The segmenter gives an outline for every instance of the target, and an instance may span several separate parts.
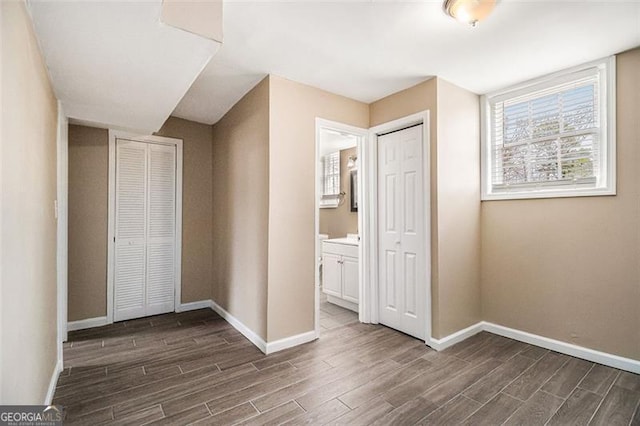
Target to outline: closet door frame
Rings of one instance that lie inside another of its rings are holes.
[[[107,270],[107,324],[114,323],[114,289],[115,267],[115,239],[116,197],[116,139],[122,139],[138,142],[174,146],[176,147],[176,184],[175,245],[174,310],[180,310],[181,301],[182,227],[183,145],[182,139],[137,134],[128,132],[110,129],[109,134],[108,181],[108,199]]]

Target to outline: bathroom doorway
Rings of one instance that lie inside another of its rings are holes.
[[[362,209],[365,193],[362,176],[366,176],[363,166],[363,145],[367,137],[368,130],[318,118],[316,124],[316,212],[315,216],[316,244],[315,327],[318,336],[340,327],[359,321],[361,308],[360,299],[364,267],[363,256],[366,236],[361,227],[363,214]]]

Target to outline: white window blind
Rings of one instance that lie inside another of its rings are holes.
[[[321,207],[337,207],[339,202],[340,190],[340,152],[338,151],[323,156],[323,167],[322,192]]]
[[[502,92],[486,98],[487,126],[488,133],[485,137],[485,153],[483,174],[485,181],[483,198],[531,198],[541,196],[595,195],[608,189],[614,178],[610,173],[613,168],[612,148],[614,142],[607,131],[613,119],[608,108],[610,89],[607,85],[607,61],[587,67],[563,73]]]

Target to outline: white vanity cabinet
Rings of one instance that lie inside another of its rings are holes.
[[[326,239],[322,243],[322,273],[323,281],[322,286],[323,292],[327,294],[327,300],[331,303],[338,305],[357,312],[358,310],[359,293],[358,240],[351,238]]]

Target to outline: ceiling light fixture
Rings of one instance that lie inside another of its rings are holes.
[[[478,22],[486,18],[493,10],[496,4],[496,0],[444,0],[443,9],[446,14],[459,21],[475,27]]]

